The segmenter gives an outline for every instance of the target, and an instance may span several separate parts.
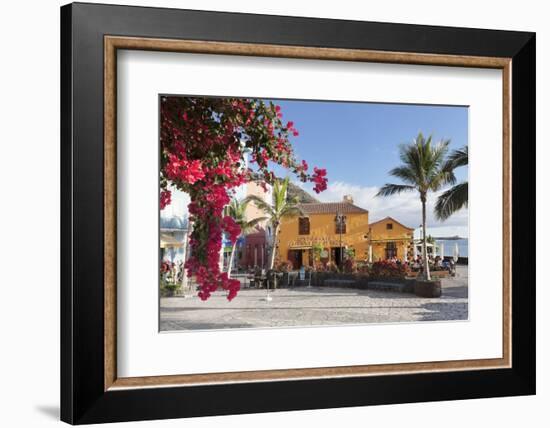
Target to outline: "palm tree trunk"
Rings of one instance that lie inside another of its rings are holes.
[[[274,226],[274,233],[273,237],[272,250],[270,260],[269,268],[271,271],[274,267],[275,260],[276,256],[277,246],[277,238],[279,229],[279,225]]]
[[[422,248],[423,266],[423,270],[424,278],[429,281],[431,279],[427,254],[426,230],[426,197],[421,195],[422,207]]]
[[[231,253],[230,258],[228,264],[227,273],[229,279],[231,276],[231,272],[234,259],[234,255],[236,250],[237,241],[236,240],[233,244]]]

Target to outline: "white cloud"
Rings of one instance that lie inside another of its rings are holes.
[[[361,186],[338,181],[329,183],[326,190],[318,194],[313,192],[311,184],[305,184],[301,182],[295,182],[296,185],[302,188],[322,202],[332,202],[341,201],[344,195],[352,195],[355,204],[369,211],[369,221],[373,222],[389,216],[409,227],[415,228],[415,236],[419,236],[421,220],[421,203],[417,192],[409,192],[387,197],[376,197],[379,188],[372,186]],[[468,237],[468,209],[463,209],[451,216],[448,220],[441,222],[435,219],[434,212],[434,206],[438,195],[446,189],[439,192],[429,194],[427,208],[427,232],[434,236],[449,236],[458,235],[462,237]],[[172,188],[172,204],[162,211],[162,216],[180,215],[186,215],[189,196],[185,193]]]
[[[190,198],[188,194],[179,190],[173,186],[170,186],[169,188],[171,192],[171,201],[170,205],[166,206],[164,210],[161,211],[161,217],[170,217],[174,216],[181,217],[186,217],[188,214],[188,205],[190,202]]]
[[[338,181],[328,183],[328,188],[319,194],[310,193],[323,202],[332,202],[341,201],[344,195],[352,195],[355,205],[369,210],[369,221],[375,221],[390,216],[407,226],[418,229],[421,222],[421,203],[417,192],[409,192],[387,197],[375,197],[379,187],[361,186]],[[457,235],[468,236],[468,209],[463,209],[453,215],[447,220],[443,222],[436,220],[434,213],[434,206],[438,196],[444,189],[437,193],[431,193],[428,198],[427,209],[427,233],[437,236]],[[311,186],[300,183],[295,183],[306,190],[311,192]]]

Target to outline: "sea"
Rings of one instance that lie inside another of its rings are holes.
[[[459,253],[459,257],[468,257],[468,239],[464,238],[465,239],[435,239],[438,246],[443,242],[444,248],[444,256],[454,256],[455,244],[458,244]]]

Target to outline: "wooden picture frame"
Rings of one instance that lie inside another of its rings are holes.
[[[74,4],[61,7],[61,130],[61,187],[62,191],[61,246],[61,357],[62,420],[73,424],[334,407],[530,394],[535,393],[535,260],[527,256],[535,241],[534,205],[535,107],[535,35],[530,33],[239,14],[84,4]],[[503,79],[503,293],[503,358],[396,364],[355,366],[125,378],[116,375],[116,51],[126,49],[196,53],[470,67],[502,69]],[[207,404],[215,399],[216,407]]]

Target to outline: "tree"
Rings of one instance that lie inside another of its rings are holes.
[[[323,251],[324,248],[322,244],[318,243],[314,243],[312,246],[311,250],[313,255],[313,266],[314,270],[317,269],[321,261],[321,255]]]
[[[269,267],[270,271],[274,266],[276,256],[278,233],[279,233],[281,221],[283,217],[294,217],[304,215],[298,204],[298,198],[295,197],[289,198],[287,192],[289,181],[288,177],[283,180],[276,180],[273,185],[273,201],[272,205],[255,195],[248,196],[245,200],[254,202],[258,208],[262,210],[266,213],[272,228],[273,234],[273,239]]]
[[[378,191],[377,196],[388,196],[409,191],[418,191],[422,207],[422,242],[423,272],[425,280],[431,280],[427,257],[426,220],[426,205],[428,193],[437,191],[446,184],[454,184],[456,180],[452,171],[445,168],[445,160],[450,140],[442,141],[436,144],[432,144],[432,136],[426,139],[421,132],[411,144],[401,145],[399,149],[402,165],[391,170],[389,174],[402,180],[405,184],[386,184]]]
[[[443,221],[449,218],[454,213],[468,206],[468,181],[464,181],[457,184],[439,196],[435,208],[435,212],[437,219]],[[450,171],[454,171],[456,168],[468,165],[468,146],[466,146],[461,149],[453,151],[449,156],[444,168]]]
[[[259,217],[251,220],[247,220],[246,215],[246,210],[247,206],[250,201],[239,201],[236,199],[232,199],[225,209],[225,214],[231,217],[240,228],[240,235],[243,236],[251,232],[263,221],[268,220],[268,217]],[[232,248],[227,270],[228,277],[230,277],[236,249],[237,241],[235,240],[232,245]]]
[[[191,200],[188,208],[193,228],[189,241],[190,256],[185,265],[189,276],[194,275],[199,286],[199,297],[205,301],[218,287],[228,291],[227,297],[230,301],[235,297],[240,287],[239,281],[229,278],[226,272],[221,272],[218,262],[222,243],[222,232],[226,232],[233,243],[240,234],[240,228],[230,216],[223,216],[224,207],[229,203],[231,190],[251,180],[252,174],[260,175],[265,183],[273,183],[275,177],[268,167],[270,161],[294,172],[302,182],[312,181],[316,192],[326,189],[326,171],[315,168],[313,175],[307,172],[307,162],[297,162],[291,143],[291,137],[297,137],[298,133],[292,121],[283,122],[280,106],[257,99],[241,98],[162,96],[160,106],[160,208],[167,206],[171,200],[170,185],[188,194]],[[249,155],[256,171],[244,166]]]

